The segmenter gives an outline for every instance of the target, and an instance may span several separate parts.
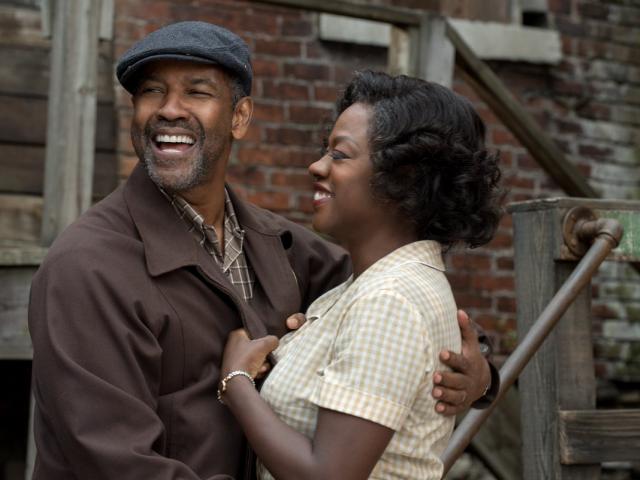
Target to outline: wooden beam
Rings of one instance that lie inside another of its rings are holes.
[[[100,19],[100,0],[57,0],[54,11],[47,136],[47,148],[45,169],[44,206],[42,230],[42,245],[50,245],[59,233],[91,204],[96,115],[97,89],[98,40]]]
[[[501,120],[509,128],[536,160],[539,164],[569,196],[599,198],[598,192],[590,186],[577,168],[567,159],[565,155],[528,112],[517,101],[502,82],[493,72],[489,66],[477,57],[451,24],[447,22],[447,34],[456,49],[456,62],[465,78]]]
[[[401,10],[397,8],[374,5],[364,5],[342,0],[255,0],[256,2],[274,5],[310,10],[321,13],[328,13],[353,17],[356,18],[389,23],[394,25],[407,27],[420,25],[421,15]]]
[[[565,410],[559,412],[560,452],[562,464],[578,464],[623,461],[638,461],[640,449],[640,409],[621,409],[619,410]]]

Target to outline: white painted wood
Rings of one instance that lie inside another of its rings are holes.
[[[455,65],[455,49],[452,43],[448,39],[446,31],[446,18],[439,16],[426,14],[422,20],[420,30],[419,47],[418,70],[418,77],[451,88]]]
[[[561,61],[562,55],[560,36],[557,31],[523,26],[516,24],[505,24],[493,22],[482,22],[458,19],[448,19],[479,58],[486,60],[500,60],[547,64],[555,64]],[[385,23],[356,20],[349,17],[325,14],[320,14],[319,36],[321,40],[346,42],[379,46],[389,46],[391,42],[391,26]]]
[[[51,60],[51,77],[49,89],[46,160],[45,165],[44,207],[42,229],[42,245],[50,245],[57,235],[90,205],[93,174],[97,97],[98,40],[100,20],[100,0],[57,0],[53,9],[54,15]]]

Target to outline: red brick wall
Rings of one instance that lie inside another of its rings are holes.
[[[305,167],[317,157],[327,121],[332,117],[333,102],[340,87],[359,68],[385,69],[386,49],[317,41],[317,15],[308,12],[236,0],[209,0],[197,2],[119,0],[116,5],[116,57],[137,39],[168,22],[193,18],[221,24],[240,34],[253,50],[255,111],[253,124],[245,140],[235,145],[228,178],[248,199],[303,223],[310,221],[310,181]],[[562,35],[564,59],[558,66],[539,66],[504,62],[491,64],[498,75],[597,188],[610,198],[640,198],[640,175],[638,146],[640,117],[640,51],[638,41],[640,6],[621,6],[618,1],[550,0],[549,28],[557,28]],[[492,333],[503,353],[509,351],[515,343],[515,315],[511,222],[506,216],[494,240],[486,247],[449,255],[449,276],[459,304]],[[622,343],[606,332],[631,329],[640,311],[640,287],[637,276],[624,267],[607,267],[596,289],[597,343],[601,357],[598,370],[612,378],[622,378],[626,364],[640,370],[640,359],[625,358],[616,348]],[[489,145],[501,150],[505,184],[510,189],[507,202],[563,194],[469,87],[456,77],[454,89],[472,99],[487,124]],[[400,0],[370,0],[370,4],[392,4],[405,7],[425,6],[454,16],[497,21],[509,21],[505,0],[492,0],[493,8],[477,12],[472,1],[451,2]],[[121,175],[126,176],[136,161],[129,141],[130,101],[121,88],[118,93],[120,140]],[[640,333],[625,349],[640,351]]]

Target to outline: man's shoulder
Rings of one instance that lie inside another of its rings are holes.
[[[65,258],[72,262],[75,257],[76,262],[92,257],[96,262],[125,245],[139,242],[135,227],[126,206],[122,193],[122,188],[119,188],[91,207],[61,233],[50,248],[43,266],[56,261],[61,258]]]

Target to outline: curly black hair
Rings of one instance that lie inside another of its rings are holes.
[[[490,241],[497,227],[501,214],[500,201],[503,195],[499,185],[501,174],[498,164],[498,155],[490,153],[484,148],[485,126],[469,101],[440,85],[407,76],[391,76],[381,72],[363,71],[356,74],[337,103],[338,115],[356,102],[372,107],[373,115],[368,129],[373,171],[371,186],[377,198],[395,205],[400,213],[414,225],[419,238],[435,240],[448,247],[461,242],[475,248]]]

